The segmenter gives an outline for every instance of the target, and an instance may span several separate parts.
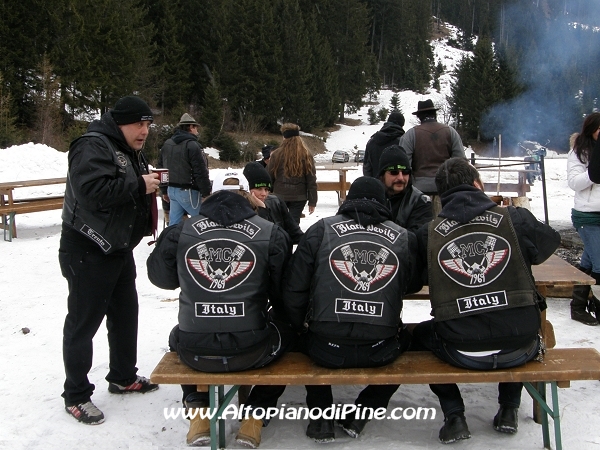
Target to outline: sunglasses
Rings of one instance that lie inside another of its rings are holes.
[[[410,175],[411,173],[411,169],[404,169],[402,170],[395,169],[391,170],[387,170],[388,173],[393,176],[397,176],[401,173],[404,175]]]

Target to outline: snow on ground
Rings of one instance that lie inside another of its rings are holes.
[[[62,328],[66,311],[67,284],[60,272],[57,257],[60,233],[60,210],[17,215],[19,237],[10,242],[0,241],[0,279],[3,285],[0,300],[0,396],[3,406],[0,412],[0,448],[13,449],[184,449],[188,422],[164,418],[164,408],[179,407],[181,392],[178,386],[163,385],[157,392],[141,395],[117,396],[108,394],[104,378],[108,370],[108,351],[104,324],[94,340],[94,359],[89,378],[97,387],[92,401],[106,414],[106,422],[99,426],[88,426],[78,423],[65,413],[61,395],[64,376],[62,360]],[[320,446],[305,437],[306,421],[274,419],[264,431],[261,449],[305,449],[324,448],[335,450],[447,448],[438,442],[437,435],[443,420],[437,400],[426,385],[400,386],[391,401],[390,408],[424,407],[436,409],[437,415],[434,420],[382,420],[369,423],[360,438],[355,441],[338,430],[335,444]],[[543,447],[540,427],[531,419],[532,401],[524,392],[519,416],[519,433],[515,436],[496,433],[490,424],[497,410],[496,387],[490,384],[460,385],[466,405],[466,415],[473,438],[452,446],[462,450],[498,449],[539,449]],[[148,377],[166,350],[169,331],[177,322],[178,292],[157,289],[148,280],[144,263],[152,249],[146,238],[134,251],[138,269],[139,317],[138,359],[139,373]],[[599,381],[573,382],[570,389],[559,389],[563,448],[600,449],[600,407],[597,400],[600,390]],[[0,150],[0,182],[65,176],[67,172],[67,155],[45,146],[29,144]],[[316,157],[319,180],[338,180],[338,172],[331,167],[332,151],[363,149],[368,139],[382,124],[368,125],[368,105],[348,117],[361,120],[358,126],[342,126],[326,140],[327,153]],[[570,320],[569,299],[549,299],[548,318],[553,322],[558,347],[600,347],[600,327],[588,327]],[[566,183],[566,158],[546,159],[547,192],[550,223],[557,228],[569,227],[573,195]],[[398,93],[407,129],[417,124],[412,112],[416,110],[418,101],[431,97],[439,107],[449,92],[448,74],[440,80],[441,92],[431,90],[422,95],[406,91]],[[320,219],[335,214],[338,206],[336,192],[321,192],[315,213],[302,219],[301,226],[304,230]],[[427,301],[406,301],[403,314],[406,323],[428,320],[430,307]],[[541,182],[537,181],[528,195],[533,213],[541,220],[544,216]],[[290,387],[279,401],[289,406],[304,406],[304,387]],[[24,197],[61,194],[65,187],[58,185],[21,190],[14,195]],[[340,386],[333,389],[336,403],[352,403],[361,386]],[[460,58],[459,51],[434,43],[435,55],[448,67]],[[233,441],[239,423],[228,421],[227,444],[229,448],[240,448]],[[390,110],[391,91],[383,91],[377,96],[375,108],[385,107]],[[351,162],[346,165],[350,182],[362,174],[362,166]],[[488,183],[497,181],[497,172],[492,171],[481,174]],[[502,174],[502,182],[515,182],[515,172]],[[213,169],[212,178],[224,169]]]
[[[163,408],[178,407],[181,394],[177,386],[161,386],[160,391],[140,396],[115,396],[108,393],[104,377],[108,370],[108,351],[104,325],[94,340],[94,363],[88,378],[97,386],[93,401],[107,415],[106,423],[95,427],[79,424],[65,413],[60,395],[64,378],[61,353],[62,327],[66,311],[67,286],[58,266],[57,254],[60,232],[60,210],[17,215],[19,237],[11,242],[0,241],[0,270],[3,287],[0,303],[0,338],[4,344],[0,349],[0,396],[3,406],[0,412],[0,448],[15,449],[43,448],[48,449],[79,448],[114,449],[170,449],[185,448],[186,423],[182,420],[164,419]],[[363,437],[353,440],[338,431],[336,442],[326,447],[332,449],[409,449],[442,448],[436,437],[442,422],[441,411],[435,397],[426,386],[400,386],[389,407],[435,407],[438,415],[434,420],[386,420],[369,422]],[[137,263],[140,316],[138,347],[138,365],[140,374],[148,376],[167,348],[169,330],[177,321],[177,291],[164,291],[153,286],[147,279],[145,262],[151,250],[145,239],[134,251]],[[455,446],[464,450],[519,448],[524,449],[542,449],[541,428],[531,420],[531,398],[525,393],[519,415],[520,426],[518,436],[501,435],[492,429],[491,421],[497,409],[495,385],[462,385],[461,389],[467,406],[467,418],[473,438]],[[564,448],[600,449],[598,396],[600,385],[597,381],[572,382],[572,388],[560,390]],[[56,177],[66,175],[66,155],[47,147],[29,144],[0,150],[0,181]],[[600,327],[588,327],[570,320],[568,299],[549,299],[548,317],[554,325],[558,347],[592,346],[600,350]],[[572,195],[566,184],[566,161],[564,157],[546,160],[550,223],[557,227],[569,227]],[[320,447],[304,436],[306,421],[275,420],[263,431],[263,449],[307,449]],[[319,219],[335,214],[337,207],[337,195],[333,192],[320,192],[316,212],[303,218],[301,225],[304,230]],[[424,301],[406,301],[404,309],[404,322],[415,322],[429,319],[429,304]],[[342,128],[329,139],[340,142],[355,142],[363,138],[363,126]],[[304,405],[304,388],[292,387],[287,389],[280,401],[289,406]],[[538,218],[543,218],[541,182],[536,182],[529,194],[532,209]],[[335,402],[352,403],[360,388],[355,386],[334,387]],[[232,441],[239,425],[229,420],[227,438],[229,448],[240,448]],[[337,170],[318,170],[319,180],[336,180]],[[361,166],[349,162],[348,179],[353,180],[361,174]],[[498,175],[492,171],[489,175],[492,183]],[[24,327],[31,329],[27,335],[22,332]],[[35,192],[36,197],[47,192]]]

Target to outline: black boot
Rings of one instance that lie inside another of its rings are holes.
[[[439,438],[442,443],[447,444],[455,442],[459,440],[468,439],[472,436],[471,435],[467,425],[464,413],[454,413],[445,418],[445,422],[439,433]]]
[[[500,432],[512,434],[516,433],[518,429],[518,408],[501,406],[493,420],[493,426],[495,430]]]
[[[596,318],[600,323],[600,289],[597,288],[600,287],[600,274],[593,272],[589,274],[596,280],[596,287],[591,288],[592,292],[592,296],[589,302],[588,310],[593,314]]]
[[[576,285],[573,289],[573,299],[571,302],[571,318],[584,324],[592,326],[598,325],[598,320],[587,311],[589,294],[591,289],[589,285]]]
[[[335,438],[334,424],[333,420],[324,419],[323,417],[318,419],[310,419],[309,424],[307,428],[306,435],[313,440],[318,443],[325,443],[334,442]]]
[[[342,428],[346,434],[353,438],[357,438],[361,434],[369,420],[370,419],[358,419],[351,417],[346,419],[339,421],[339,424]]]

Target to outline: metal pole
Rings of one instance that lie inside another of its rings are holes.
[[[545,155],[541,152],[539,156],[540,158],[539,164],[541,173],[542,181],[543,200],[545,220],[546,225],[549,225],[548,211],[547,202],[546,183],[545,176],[545,168],[544,159]]]
[[[501,166],[501,153],[502,149],[501,138],[501,134],[499,135],[498,146],[499,151],[498,158],[498,172],[497,191],[497,197],[499,194],[500,190],[500,186]]]

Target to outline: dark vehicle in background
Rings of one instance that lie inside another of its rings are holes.
[[[349,153],[344,151],[338,150],[339,151],[335,151],[332,157],[332,161],[333,163],[338,162],[348,162],[350,158],[350,154]]]
[[[354,157],[354,161],[357,162],[364,162],[365,150],[358,150],[355,155]]]

